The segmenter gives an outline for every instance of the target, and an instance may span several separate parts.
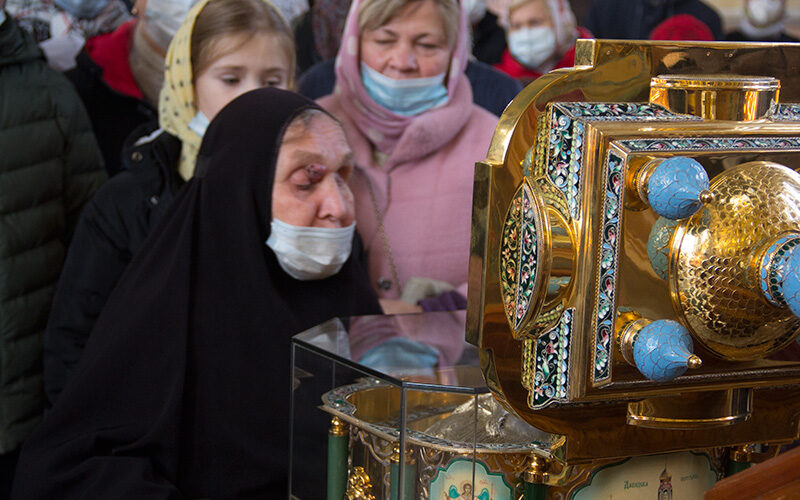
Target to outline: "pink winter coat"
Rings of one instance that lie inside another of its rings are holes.
[[[473,104],[470,83],[464,73],[467,59],[466,16],[462,14],[462,26],[451,61],[447,87],[450,98],[446,104],[411,117],[397,115],[385,109],[370,98],[361,82],[358,57],[357,11],[360,1],[356,0],[351,7],[336,64],[337,83],[333,94],[322,98],[317,102],[342,122],[358,166],[349,183],[355,195],[357,228],[368,253],[370,278],[380,298],[396,299],[401,296],[394,282],[388,290],[378,287],[379,279],[393,281],[390,264],[378,226],[378,220],[369,187],[371,182],[401,286],[411,277],[424,277],[450,283],[465,297],[468,269],[474,163],[485,159],[498,117]],[[388,156],[381,166],[375,161],[374,149]]]

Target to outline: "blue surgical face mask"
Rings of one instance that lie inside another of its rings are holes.
[[[110,0],[55,0],[55,4],[71,15],[77,18],[93,18],[100,14],[109,3]]]
[[[300,280],[312,280],[323,279],[338,273],[350,255],[355,228],[355,223],[343,228],[323,228],[296,226],[286,223],[274,218],[271,223],[271,232],[266,244],[273,250],[282,269],[293,278]]]
[[[413,116],[446,103],[448,99],[447,89],[444,85],[445,72],[432,77],[405,79],[399,80],[388,77],[374,70],[362,62],[361,67],[361,75],[363,84],[371,98],[385,108],[397,114],[405,116]]]
[[[208,127],[210,122],[208,118],[200,111],[198,111],[191,121],[187,124],[188,128],[197,134],[201,138],[203,137]]]

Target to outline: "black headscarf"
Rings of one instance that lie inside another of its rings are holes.
[[[284,495],[288,460],[291,335],[336,316],[380,313],[379,307],[356,251],[334,277],[315,281],[297,281],[282,271],[272,251],[266,245],[271,217],[271,196],[279,147],[286,127],[299,112],[317,105],[294,93],[262,88],[239,97],[221,111],[208,128],[201,147],[196,175],[183,189],[126,271],[98,320],[78,368],[53,409],[23,448],[14,488],[14,499],[61,498],[277,498]]]

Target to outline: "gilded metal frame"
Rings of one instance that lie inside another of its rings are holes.
[[[800,391],[795,387],[779,390],[760,389],[754,392],[752,419],[725,430],[660,432],[626,425],[627,401],[684,393],[689,400],[703,401],[703,391],[726,390],[735,387],[766,387],[800,382],[800,365],[772,362],[741,364],[723,375],[712,370],[688,375],[673,383],[660,385],[635,377],[631,367],[619,365],[619,378],[614,370],[614,325],[618,309],[614,294],[626,297],[635,291],[629,288],[612,289],[610,317],[596,296],[602,283],[595,271],[603,258],[616,260],[631,249],[601,249],[605,210],[591,211],[583,207],[616,203],[621,230],[645,216],[623,212],[626,170],[675,150],[687,137],[721,147],[697,146],[696,155],[717,156],[726,148],[740,155],[756,155],[775,150],[793,154],[800,145],[800,105],[779,106],[770,122],[737,122],[735,127],[693,119],[624,122],[593,120],[581,116],[583,148],[580,159],[583,167],[578,182],[584,186],[605,186],[612,180],[620,191],[619,199],[602,189],[579,189],[574,204],[564,199],[574,246],[574,270],[569,291],[550,306],[548,320],[536,324],[524,341],[515,340],[505,315],[499,291],[497,239],[511,196],[525,179],[532,185],[556,185],[552,181],[541,183],[544,157],[553,157],[550,148],[542,148],[543,129],[552,110],[567,108],[559,102],[641,103],[647,102],[651,77],[666,73],[701,74],[708,73],[774,76],[781,81],[781,101],[800,102],[800,48],[788,44],[670,43],[595,40],[578,42],[575,68],[553,71],[531,84],[509,105],[499,122],[485,162],[476,163],[466,339],[481,348],[481,362],[487,382],[497,398],[523,418],[545,431],[567,436],[562,448],[554,451],[555,457],[568,463],[757,441],[786,441],[796,436],[800,409]],[[519,380],[533,359],[531,351],[538,336],[551,330],[566,309],[574,309],[572,320],[575,331],[596,332],[590,339],[576,334],[570,338],[566,397],[531,406],[530,378]],[[598,341],[603,345],[609,371],[595,370]],[[596,331],[601,324],[612,328],[607,338]],[[670,301],[652,307],[663,313]],[[558,211],[557,200],[545,206]],[[743,136],[756,142],[742,145]]]

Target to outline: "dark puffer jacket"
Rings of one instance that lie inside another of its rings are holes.
[[[178,189],[185,183],[176,170],[180,155],[181,141],[151,124],[136,129],[123,149],[122,157],[125,168],[106,183],[87,204],[81,216],[65,262],[54,300],[45,336],[45,390],[48,401],[52,404],[60,393],[78,361],[96,320],[112,290],[153,227],[166,211]]]
[[[62,75],[49,68],[35,41],[8,16],[0,30],[0,455],[15,450],[38,422],[44,407],[42,376],[42,339],[53,295],[70,238],[83,205],[106,179],[101,157],[85,111],[72,86]]]

